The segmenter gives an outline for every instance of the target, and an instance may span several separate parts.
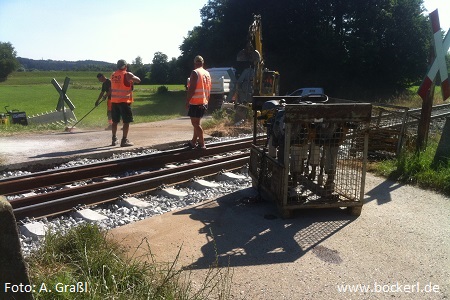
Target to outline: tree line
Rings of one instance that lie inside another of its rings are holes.
[[[181,46],[183,58],[192,57],[198,53],[203,55],[207,64],[214,65],[232,64],[240,68],[236,60],[236,55],[246,44],[248,27],[252,22],[254,13],[261,15],[263,43],[263,57],[267,68],[281,72],[281,92],[285,93],[306,86],[321,86],[331,95],[338,97],[368,97],[375,98],[382,95],[390,95],[403,91],[410,86],[419,84],[426,73],[430,51],[432,33],[428,17],[425,13],[422,0],[296,0],[281,0],[277,1],[265,0],[210,0],[201,10],[201,25],[192,30]]]
[[[189,30],[180,47],[181,56],[169,59],[163,52],[155,52],[151,64],[144,64],[139,56],[131,65],[132,71],[147,83],[156,84],[185,83],[193,67],[193,58],[200,53],[205,59],[206,67],[235,67],[238,73],[249,64],[237,61],[237,53],[247,45],[249,27],[255,14],[261,15],[262,27],[262,54],[266,67],[281,73],[281,94],[285,94],[298,88],[308,86],[320,86],[325,88],[327,94],[337,97],[374,99],[397,94],[411,86],[420,84],[426,73],[432,48],[432,35],[430,22],[423,5],[423,0],[278,0],[209,0],[200,11],[201,24]],[[86,64],[84,68],[92,68],[96,64]]]

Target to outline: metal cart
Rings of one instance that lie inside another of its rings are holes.
[[[253,98],[252,109],[254,113],[254,142],[251,149],[249,172],[254,187],[258,189],[261,197],[275,201],[282,217],[289,218],[294,210],[309,208],[325,208],[338,207],[347,208],[352,215],[360,215],[363,205],[369,131],[372,106],[371,104],[319,97],[315,99],[276,96],[266,97],[257,96]],[[267,136],[266,142],[262,145],[257,137],[262,133],[260,128],[265,128]]]

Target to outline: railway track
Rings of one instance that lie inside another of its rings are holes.
[[[164,186],[174,185],[192,180],[193,178],[210,176],[226,170],[238,169],[247,164],[249,156],[248,151],[252,143],[252,138],[243,138],[210,144],[206,151],[195,151],[182,148],[153,153],[134,157],[109,160],[81,166],[42,171],[24,175],[0,179],[0,195],[6,196],[12,206],[17,219],[32,218],[39,218],[58,215],[71,211],[80,206],[91,206],[114,201],[124,194],[136,194],[149,192]],[[444,104],[433,107],[432,119],[448,117],[450,113],[450,104]],[[411,109],[408,113],[412,116],[413,122],[420,116],[420,109]]]
[[[39,172],[15,177],[0,179],[0,194],[6,196],[12,206],[17,219],[32,218],[39,218],[58,215],[71,211],[80,206],[91,206],[114,201],[124,194],[134,195],[149,192],[164,186],[174,185],[189,181],[195,178],[210,176],[223,171],[229,171],[241,168],[248,163],[249,155],[248,149],[252,143],[252,138],[244,138],[209,144],[208,150],[200,151],[181,148],[124,159],[118,159],[87,165]]]

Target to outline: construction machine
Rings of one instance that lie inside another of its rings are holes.
[[[249,66],[244,70],[242,72],[237,81],[236,88],[236,104],[244,103],[252,103],[252,96],[270,96],[279,95],[279,86],[280,74],[276,71],[271,71],[264,67],[264,63],[262,45],[262,32],[261,15],[254,15],[254,19],[248,30],[247,43],[244,49],[237,54],[237,62],[248,62]]]

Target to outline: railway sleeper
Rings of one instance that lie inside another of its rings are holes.
[[[211,181],[203,179],[195,179],[183,185],[185,187],[196,190],[213,189],[220,187],[220,184],[214,181],[226,181],[243,179],[247,176],[230,172],[221,172],[214,176],[210,177]],[[44,221],[33,219],[33,220],[20,226],[20,233],[26,238],[34,240],[38,240],[44,237],[49,228]],[[83,206],[79,209],[73,208],[75,209],[69,214],[76,220],[81,220],[87,222],[101,222],[108,219],[108,216],[95,210],[96,206],[89,208]],[[140,209],[144,209],[150,206],[149,202],[141,200],[133,196],[129,196],[114,202],[119,207],[131,209],[135,208]],[[173,187],[164,187],[164,188],[156,190],[150,194],[171,198],[177,198],[181,199],[189,195],[187,192],[181,191]]]

